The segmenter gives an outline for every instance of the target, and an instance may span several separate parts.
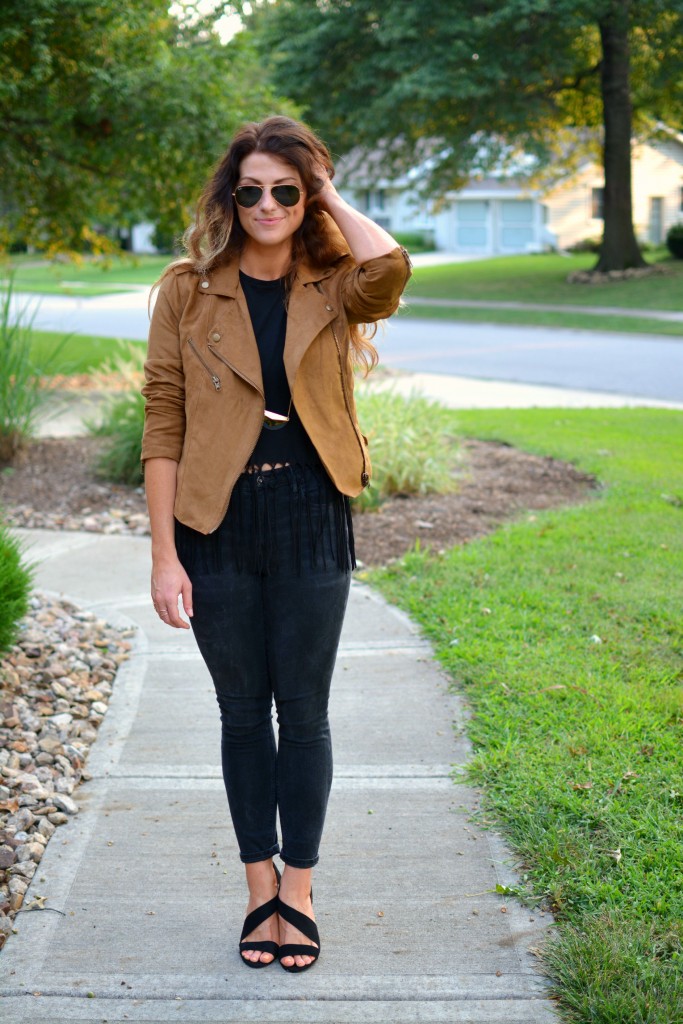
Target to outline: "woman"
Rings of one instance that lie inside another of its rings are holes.
[[[333,168],[328,150],[306,126],[281,116],[241,128],[202,193],[195,226],[187,235],[188,258],[171,265],[163,275],[151,325],[145,383],[146,411],[143,457],[152,535],[152,602],[161,619],[174,628],[189,628],[178,610],[181,601],[215,686],[221,716],[223,772],[230,810],[250,895],[239,950],[246,966],[261,968],[277,959],[287,971],[304,971],[316,961],[321,947],[312,909],[311,872],[316,863],[333,771],[326,703],[355,559],[349,501],[368,484],[370,468],[366,442],[357,423],[353,395],[353,364],[375,365],[377,357],[361,326],[394,313],[411,270],[408,257],[387,232],[342,201],[331,182]],[[270,715],[274,697],[279,725],[277,749]],[[285,865],[281,879],[272,859],[278,851]],[[280,818],[282,849],[277,841],[276,812]]]

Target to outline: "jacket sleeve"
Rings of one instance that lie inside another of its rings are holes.
[[[156,457],[164,457],[179,461],[182,453],[185,430],[185,380],[180,349],[179,325],[182,302],[180,298],[179,277],[173,274],[165,279],[160,287],[152,317],[149,336],[147,358],[145,364],[145,384],[141,390],[145,398],[145,420],[142,445],[142,461]]]
[[[410,259],[405,249],[398,246],[390,252],[355,266],[344,279],[342,286],[342,301],[350,323],[370,323],[387,317],[396,312],[400,302],[400,298],[412,271]]]

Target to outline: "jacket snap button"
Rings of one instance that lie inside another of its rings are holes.
[[[333,307],[329,304],[326,304],[326,307],[325,307],[327,311],[333,311]]]
[[[201,287],[204,288],[208,288],[209,286],[209,282],[207,281],[202,281],[201,283]]]
[[[221,340],[221,334],[217,332],[213,332],[211,336],[211,340],[215,342],[217,342]]]
[[[369,482],[369,476],[367,472],[363,472],[361,475],[361,482],[363,487],[367,486]]]

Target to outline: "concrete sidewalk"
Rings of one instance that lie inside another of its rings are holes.
[[[464,712],[413,625],[364,586],[355,582],[333,685],[332,722],[335,753],[335,776],[320,864],[315,873],[315,903],[322,940],[322,958],[311,972],[289,976],[277,964],[257,972],[243,968],[236,949],[246,901],[243,874],[231,830],[219,765],[219,722],[211,682],[189,634],[170,631],[157,620],[148,598],[148,539],[22,530],[31,557],[39,561],[36,586],[65,595],[113,623],[135,623],[139,630],[132,659],[120,669],[110,707],[87,764],[94,778],[75,792],[81,812],[52,839],[29,892],[45,896],[52,912],[23,913],[0,958],[2,1019],[15,1024],[79,1021],[214,1022],[440,1022],[476,1024],[548,1024],[556,1019],[530,949],[542,943],[550,920],[494,893],[496,883],[515,884],[514,860],[495,831],[484,831],[470,818],[479,796],[457,778],[470,750],[462,729]]]
[[[372,390],[392,390],[402,395],[421,394],[453,409],[498,408],[599,408],[624,407],[683,408],[683,404],[644,397],[594,391],[479,379],[445,374],[400,372],[369,379],[369,383],[359,382],[358,390],[368,387]],[[101,416],[105,400],[102,394],[80,394],[76,392],[55,393],[40,412],[37,432],[39,437],[67,437],[86,433],[84,421],[97,422]]]

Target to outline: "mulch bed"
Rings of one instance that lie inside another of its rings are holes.
[[[382,565],[405,554],[419,540],[421,546],[440,551],[491,532],[498,524],[529,511],[580,503],[596,491],[596,481],[569,464],[553,459],[527,454],[505,444],[470,440],[463,442],[463,458],[458,490],[450,495],[396,496],[385,503],[378,512],[354,516],[358,561],[366,566]],[[87,530],[110,533],[148,533],[143,489],[110,484],[97,478],[92,467],[102,441],[95,438],[45,439],[31,444],[20,466],[0,471],[0,501],[5,519],[15,526]]]

